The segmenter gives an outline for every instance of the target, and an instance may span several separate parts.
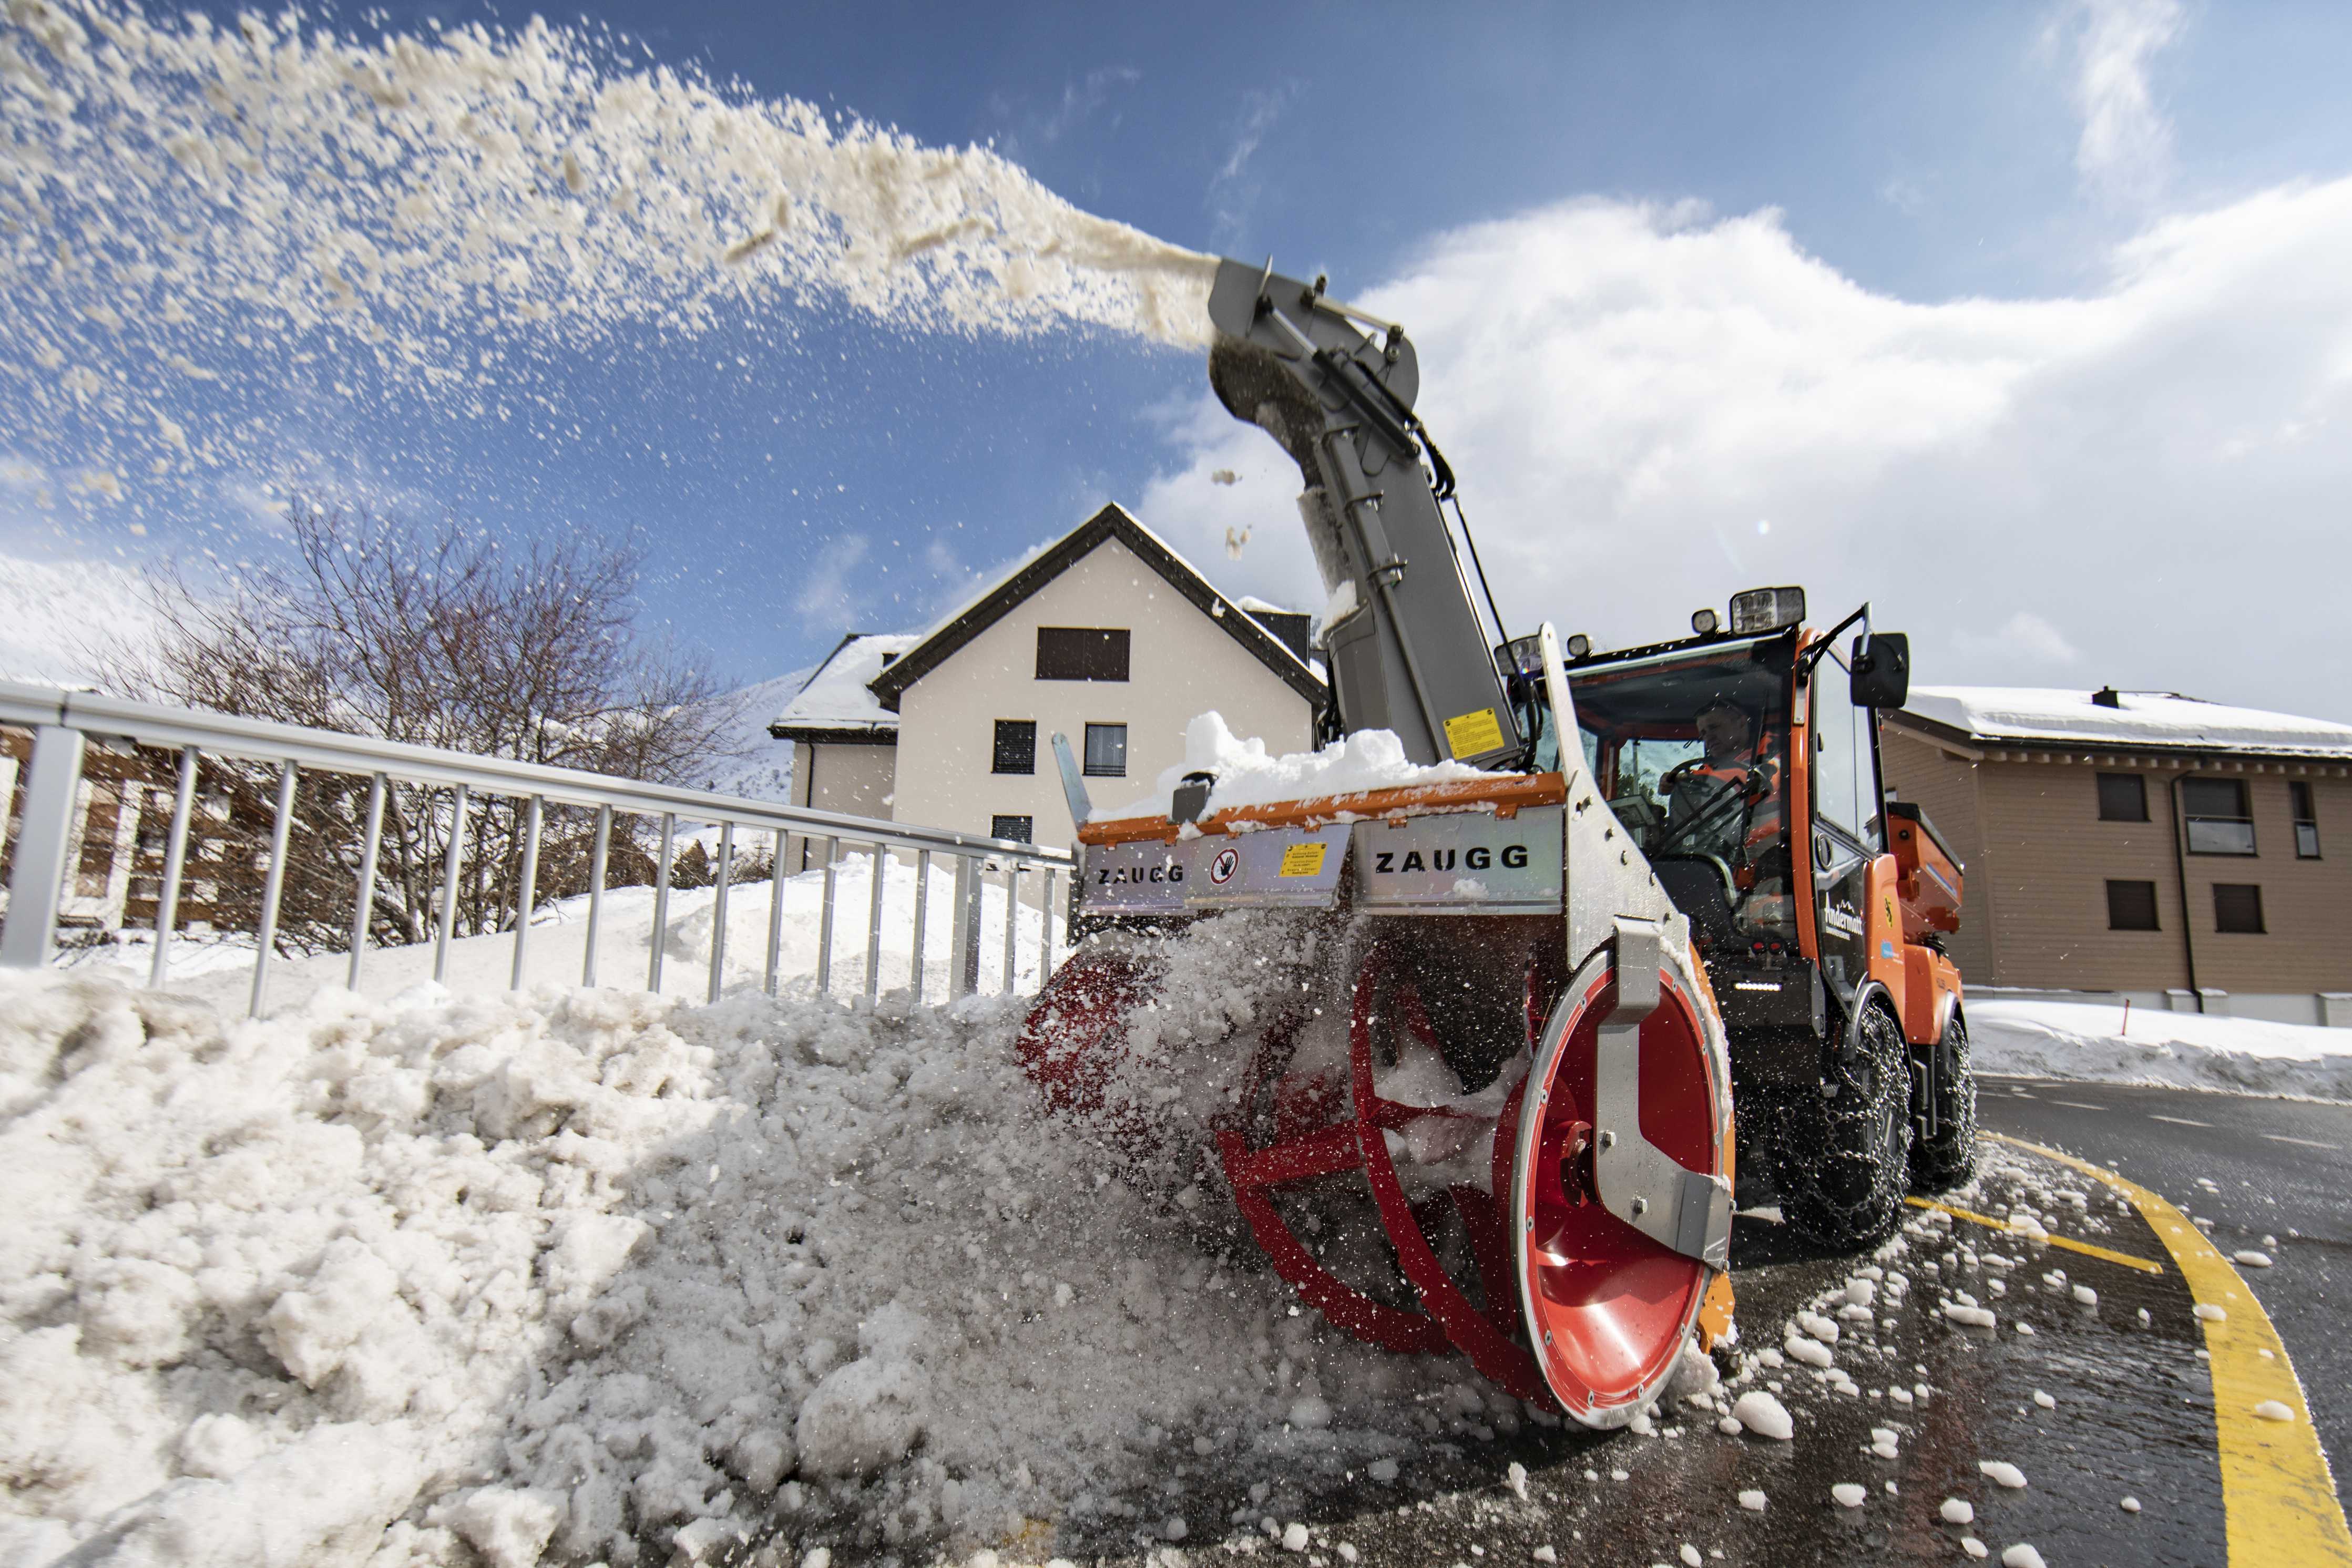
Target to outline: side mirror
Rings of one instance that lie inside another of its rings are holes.
[[[1851,700],[1856,707],[1882,708],[1901,707],[1907,699],[1910,666],[1907,634],[1892,632],[1875,632],[1855,640],[1851,668]]]

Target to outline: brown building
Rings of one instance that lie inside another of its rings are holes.
[[[1920,805],[1966,870],[1963,925],[1950,949],[1971,988],[2129,994],[2147,1005],[2352,1028],[2352,726],[2211,704],[2173,694],[1914,686],[1906,708],[1884,715],[1882,762],[1889,795]]]

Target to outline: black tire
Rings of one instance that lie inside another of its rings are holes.
[[[1978,1154],[1977,1092],[1966,1029],[1956,1011],[1929,1056],[1927,1092],[1932,1099],[1937,1131],[1932,1136],[1915,1136],[1911,1153],[1911,1180],[1915,1191],[1937,1194],[1965,1184],[1975,1174]]]
[[[1853,1060],[1848,1063],[1835,1049],[1829,1052],[1819,1091],[1800,1093],[1783,1108],[1775,1155],[1783,1218],[1803,1235],[1826,1246],[1848,1249],[1875,1242],[1892,1232],[1899,1222],[1908,1185],[1912,1125],[1908,1051],[1898,1025],[1885,1008],[1870,1003],[1862,1014]]]

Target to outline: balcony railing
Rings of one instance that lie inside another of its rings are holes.
[[[432,902],[409,923],[432,947],[434,980],[446,979],[461,904],[511,940],[510,989],[547,967],[529,962],[551,815],[561,814],[574,831],[565,845],[587,857],[581,985],[595,986],[615,821],[636,818],[659,834],[650,862],[652,908],[644,988],[661,991],[673,924],[673,875],[683,834],[717,831],[706,996],[716,1002],[728,976],[728,906],[741,851],[762,839],[772,860],[762,985],[772,995],[782,981],[790,841],[817,845],[821,881],[813,990],[833,989],[841,878],[867,880],[863,992],[872,1001],[881,988],[887,882],[911,875],[908,987],[915,1004],[924,1000],[927,936],[935,868],[952,877],[947,988],[955,997],[982,988],[984,895],[1003,888],[1001,989],[1014,991],[1033,914],[1038,984],[1053,969],[1058,890],[1076,867],[1070,853],[977,835],[843,815],[592,773],[52,688],[0,682],[0,727],[31,732],[29,767],[0,757],[0,822],[11,864],[0,943],[0,966],[38,969],[57,960],[61,922],[98,923],[152,904],[151,986],[169,980],[183,898],[193,880],[211,888],[256,882],[252,898],[205,906],[215,928],[224,915],[254,953],[247,1011],[261,1013],[277,956],[299,794],[328,789],[340,813],[333,853],[304,869],[307,887],[349,878],[348,986],[359,989],[370,954],[384,952],[382,863],[388,800],[404,831],[404,852],[429,841],[436,852],[405,896]],[[138,800],[169,797],[167,831],[142,831]],[[247,780],[246,791],[198,795],[200,773]],[[499,865],[467,864],[469,843],[479,861],[494,841]],[[487,811],[499,823],[495,841],[483,830]],[[191,871],[192,835],[205,862]],[[1036,894],[1024,908],[1024,877]]]

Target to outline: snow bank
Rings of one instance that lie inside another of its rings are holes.
[[[1097,819],[1166,816],[1175,789],[1187,773],[1207,770],[1217,777],[1206,809],[1211,812],[1231,808],[1481,777],[1478,770],[1453,761],[1420,766],[1406,759],[1401,739],[1391,730],[1360,730],[1322,751],[1269,757],[1263,739],[1236,737],[1218,712],[1195,716],[1186,728],[1184,761],[1159,775],[1156,794],[1111,810],[1097,810]]]
[[[254,1024],[89,973],[0,977],[0,1165],[11,1172],[11,1224],[0,1232],[0,1561],[45,1563],[79,1543],[82,1562],[358,1562],[383,1547],[404,1563],[662,1562],[682,1530],[689,1545],[772,1531],[791,1542],[1002,1544],[1036,1518],[1081,1532],[1158,1519],[1148,1487],[1192,1474],[1265,1475],[1278,1493],[1304,1477],[1408,1457],[1437,1409],[1456,1431],[1512,1427],[1517,1406],[1451,1360],[1393,1358],[1332,1333],[1276,1280],[1186,1208],[1115,1182],[1088,1142],[1039,1123],[1009,1048],[1018,1000],[909,1010],[740,994],[707,1009],[641,993],[560,989],[467,999],[425,986],[388,1002],[326,990],[295,1012]],[[1160,1048],[1177,1057],[1261,1009],[1263,934],[1244,920],[1163,1010]],[[1288,1426],[1302,1406],[1327,1425]]]
[[[1974,1066],[1983,1071],[2021,1076],[2166,1085],[2352,1102],[2352,1030],[2134,1009],[2126,1026],[2122,1006],[2010,1000],[1970,1001],[1967,1009]]]

